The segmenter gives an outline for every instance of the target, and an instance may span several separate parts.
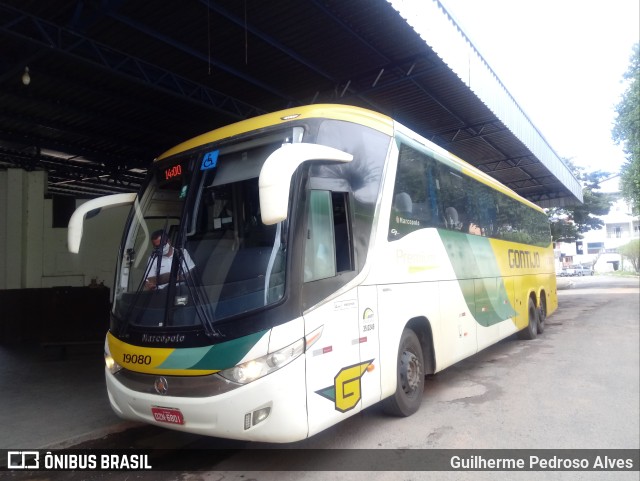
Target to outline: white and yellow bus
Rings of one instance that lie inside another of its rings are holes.
[[[110,404],[119,416],[183,431],[226,438],[286,443],[309,437],[380,401],[391,415],[409,416],[421,406],[425,376],[439,371],[512,334],[531,340],[543,331],[545,318],[558,307],[554,263],[548,220],[543,211],[482,172],[382,114],[344,105],[314,105],[286,110],[235,123],[191,139],[162,154],[153,164],[147,181],[139,194],[120,194],[92,200],[78,208],[69,225],[70,250],[79,249],[84,214],[96,208],[132,203],[117,263],[110,328],[105,341],[106,379]],[[160,258],[167,266],[160,272]]]

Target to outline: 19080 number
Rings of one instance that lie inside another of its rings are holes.
[[[147,355],[146,356],[141,354],[140,355],[130,354],[125,353],[123,356],[123,363],[135,364],[150,365],[151,363],[151,356]]]

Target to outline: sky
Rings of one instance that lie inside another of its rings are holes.
[[[633,44],[640,41],[640,1],[634,0],[440,0],[536,127],[560,157],[570,159],[588,172],[600,170],[616,174],[626,159],[621,146],[616,146],[611,135],[617,105],[626,87],[622,77],[629,67]]]

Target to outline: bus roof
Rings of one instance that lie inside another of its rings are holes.
[[[498,181],[462,159],[426,139],[410,129],[387,116],[368,109],[342,104],[317,104],[313,105],[302,106],[274,112],[233,123],[208,132],[181,143],[165,152],[154,160],[158,161],[201,146],[255,130],[302,119],[322,118],[347,121],[367,126],[392,136],[396,129],[421,144],[435,151],[465,173],[473,177],[477,180],[537,210],[543,211],[540,207],[519,195]]]
[[[170,149],[159,156],[156,161],[175,155],[194,148],[254,130],[307,118],[323,118],[348,121],[367,126],[385,133],[393,135],[393,120],[388,116],[369,110],[353,106],[337,104],[317,104],[292,108],[271,113],[233,123],[200,135],[184,142]]]

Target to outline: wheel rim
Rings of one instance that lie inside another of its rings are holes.
[[[414,394],[420,386],[422,373],[422,367],[419,359],[412,351],[404,351],[402,356],[401,369],[400,373],[403,391],[407,394]]]

